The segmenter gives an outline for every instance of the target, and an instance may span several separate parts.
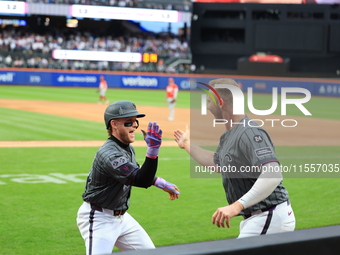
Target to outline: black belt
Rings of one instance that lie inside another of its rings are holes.
[[[113,216],[120,216],[125,214],[126,210],[112,210],[113,214]],[[95,210],[102,212],[103,212],[103,208],[91,203],[91,205],[90,203],[92,209]]]
[[[271,211],[276,209],[276,206],[273,206],[273,207],[266,209],[259,210],[249,214],[245,215],[243,215],[244,219],[250,218],[252,216],[256,214],[268,211]]]
[[[272,211],[275,210],[277,205],[274,206],[270,208],[258,210],[249,214],[245,215],[243,215],[244,219],[250,218],[252,216],[256,214],[268,211]],[[283,202],[288,204],[286,205],[290,205],[290,201],[288,200],[285,202]]]

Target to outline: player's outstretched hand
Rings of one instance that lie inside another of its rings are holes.
[[[161,146],[162,140],[162,129],[160,129],[158,124],[155,122],[149,122],[147,132],[146,132],[143,130],[141,130],[143,134],[144,138],[145,141],[148,147],[147,153],[147,157],[152,158],[158,158],[159,148]]]
[[[180,194],[180,191],[176,185],[169,182],[168,182],[162,178],[161,177],[157,177],[156,182],[155,180],[154,186],[155,186],[163,190],[168,193],[169,193],[169,199],[172,200],[178,199]]]
[[[185,132],[179,129],[175,130],[174,133],[175,140],[180,148],[184,149],[189,146],[190,142],[190,132],[187,124],[186,126],[186,130]]]

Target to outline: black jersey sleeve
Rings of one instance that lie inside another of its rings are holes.
[[[146,157],[146,159],[144,163],[141,168],[136,171],[135,172],[131,177],[131,182],[130,180],[132,186],[147,188],[151,186],[153,184],[155,175],[157,170],[158,162],[158,158],[153,159]]]
[[[111,167],[110,175],[120,182],[126,185],[130,185],[132,186],[148,188],[153,184],[154,178],[157,170],[158,162],[158,158],[153,159],[146,157],[144,164],[140,167],[136,164],[129,162],[127,158],[121,155],[119,156],[115,155],[114,159],[110,161],[110,169]]]

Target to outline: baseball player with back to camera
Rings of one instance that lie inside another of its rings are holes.
[[[178,129],[174,131],[175,140],[181,148],[186,150],[200,165],[217,169],[219,165],[222,169],[234,168],[238,171],[220,171],[222,175],[223,183],[229,205],[218,208],[212,216],[212,223],[219,227],[230,227],[230,218],[241,215],[244,219],[240,222],[240,233],[238,238],[291,231],[295,230],[295,217],[289,199],[288,192],[282,184],[283,179],[278,160],[275,154],[274,146],[270,137],[264,129],[245,115],[233,115],[233,98],[229,89],[225,88],[215,88],[220,97],[221,101],[215,95],[215,100],[220,103],[215,104],[211,97],[207,101],[207,109],[214,115],[215,119],[223,119],[228,121],[225,125],[226,130],[220,138],[220,142],[215,152],[203,149],[196,144],[190,141],[188,127],[186,132]],[[226,84],[240,87],[233,79],[217,79],[209,81],[209,85],[213,88],[215,84]],[[247,167],[250,169],[255,167],[259,171],[240,171]]]
[[[147,188],[153,185],[169,193],[169,198],[173,200],[178,198],[180,193],[178,188],[173,184],[168,182],[160,177],[155,177],[158,161],[158,155],[162,140],[162,131],[156,122],[150,122],[148,126],[147,132],[142,130],[147,147],[146,156],[144,163],[141,167],[137,164],[134,149],[130,144],[135,141],[135,132],[139,126],[138,118],[142,118],[146,114],[139,113],[134,103],[127,101],[118,101],[109,105],[106,109],[104,114],[104,118],[109,137],[106,141],[98,150],[93,161],[92,167],[86,181],[85,191],[82,195],[84,202],[80,207],[77,214],[77,224],[80,232],[85,242],[86,250],[86,255],[103,254],[111,254],[114,246],[116,246],[123,251],[128,250],[151,249],[155,247],[147,233],[140,225],[127,211],[129,207],[130,195],[132,186]]]

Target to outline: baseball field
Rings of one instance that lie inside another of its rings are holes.
[[[44,255],[49,254],[68,255],[72,254],[79,255],[85,253],[84,244],[76,225],[76,214],[80,205],[86,177],[97,149],[106,140],[107,136],[103,120],[103,113],[107,105],[97,105],[98,95],[95,88],[68,88],[13,86],[0,86],[0,153],[1,157],[0,180],[1,211],[0,254]],[[211,217],[217,208],[227,205],[221,179],[205,175],[192,179],[190,171],[190,157],[174,143],[172,134],[175,129],[184,129],[188,124],[194,139],[208,141],[212,140],[211,134],[217,132],[207,132],[203,138],[198,131],[205,130],[208,122],[190,124],[192,116],[190,110],[190,92],[180,90],[176,112],[175,121],[169,122],[164,91],[152,90],[108,89],[107,96],[111,102],[118,100],[129,100],[135,103],[139,111],[148,115],[140,121],[140,129],[145,129],[149,121],[157,121],[162,128],[164,138],[159,157],[158,175],[175,184],[181,189],[181,195],[178,200],[169,201],[166,193],[154,187],[146,189],[133,188],[129,212],[146,230],[157,247],[213,240],[236,238],[238,234],[241,217],[232,218],[230,229],[218,228],[211,223]],[[282,165],[300,174],[285,173],[284,185],[288,190],[297,221],[296,230],[340,224],[340,174],[337,170],[340,164],[340,115],[338,98],[313,97],[305,106],[313,115],[308,117],[304,116],[293,106],[288,107],[286,119],[295,119],[299,124],[293,128],[286,128],[281,125],[266,128],[276,146],[277,155]],[[137,130],[135,146],[138,163],[143,164],[146,148],[140,131]],[[268,95],[260,94],[255,96],[254,100],[259,108],[268,109],[272,98]],[[279,110],[271,118],[279,118]]]

